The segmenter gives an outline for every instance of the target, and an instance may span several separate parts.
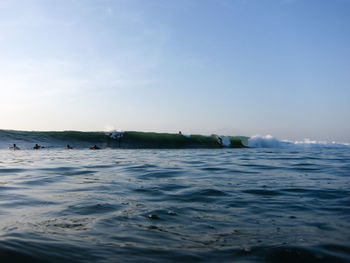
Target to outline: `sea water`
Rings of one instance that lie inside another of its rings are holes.
[[[0,150],[0,262],[350,262],[350,148],[305,148],[275,148],[148,150],[107,149],[98,151],[49,149],[12,151]]]

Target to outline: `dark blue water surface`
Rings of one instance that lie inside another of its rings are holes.
[[[46,150],[0,151],[0,262],[227,262],[350,262],[350,149],[258,149],[174,150]]]

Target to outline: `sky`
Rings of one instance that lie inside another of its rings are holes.
[[[31,130],[80,130],[84,131],[123,130],[194,133],[201,134],[242,135],[248,136],[270,134],[278,138],[301,140],[305,138],[331,141],[350,142],[350,0],[104,0],[0,0],[0,129]]]

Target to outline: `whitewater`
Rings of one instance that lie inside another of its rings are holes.
[[[280,140],[270,135],[263,136],[257,135],[249,137],[248,142],[248,147],[263,148],[318,148],[324,148],[322,147],[331,148],[345,148],[350,147],[350,143],[344,143],[332,141],[331,142],[325,141],[320,141],[307,139],[307,138],[301,141],[295,140],[297,141],[287,140]]]

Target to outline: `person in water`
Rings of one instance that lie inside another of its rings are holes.
[[[35,144],[33,147],[33,149],[37,149],[35,150],[40,149],[44,147],[37,145],[39,144]]]
[[[101,149],[96,145],[93,146],[88,149],[95,150]]]
[[[15,150],[20,150],[20,148],[15,145],[17,144],[13,144],[13,146],[8,147],[8,149]]]
[[[218,137],[218,143],[222,146],[223,146],[223,142],[221,137]]]
[[[65,148],[68,149],[73,149],[68,143]]]

